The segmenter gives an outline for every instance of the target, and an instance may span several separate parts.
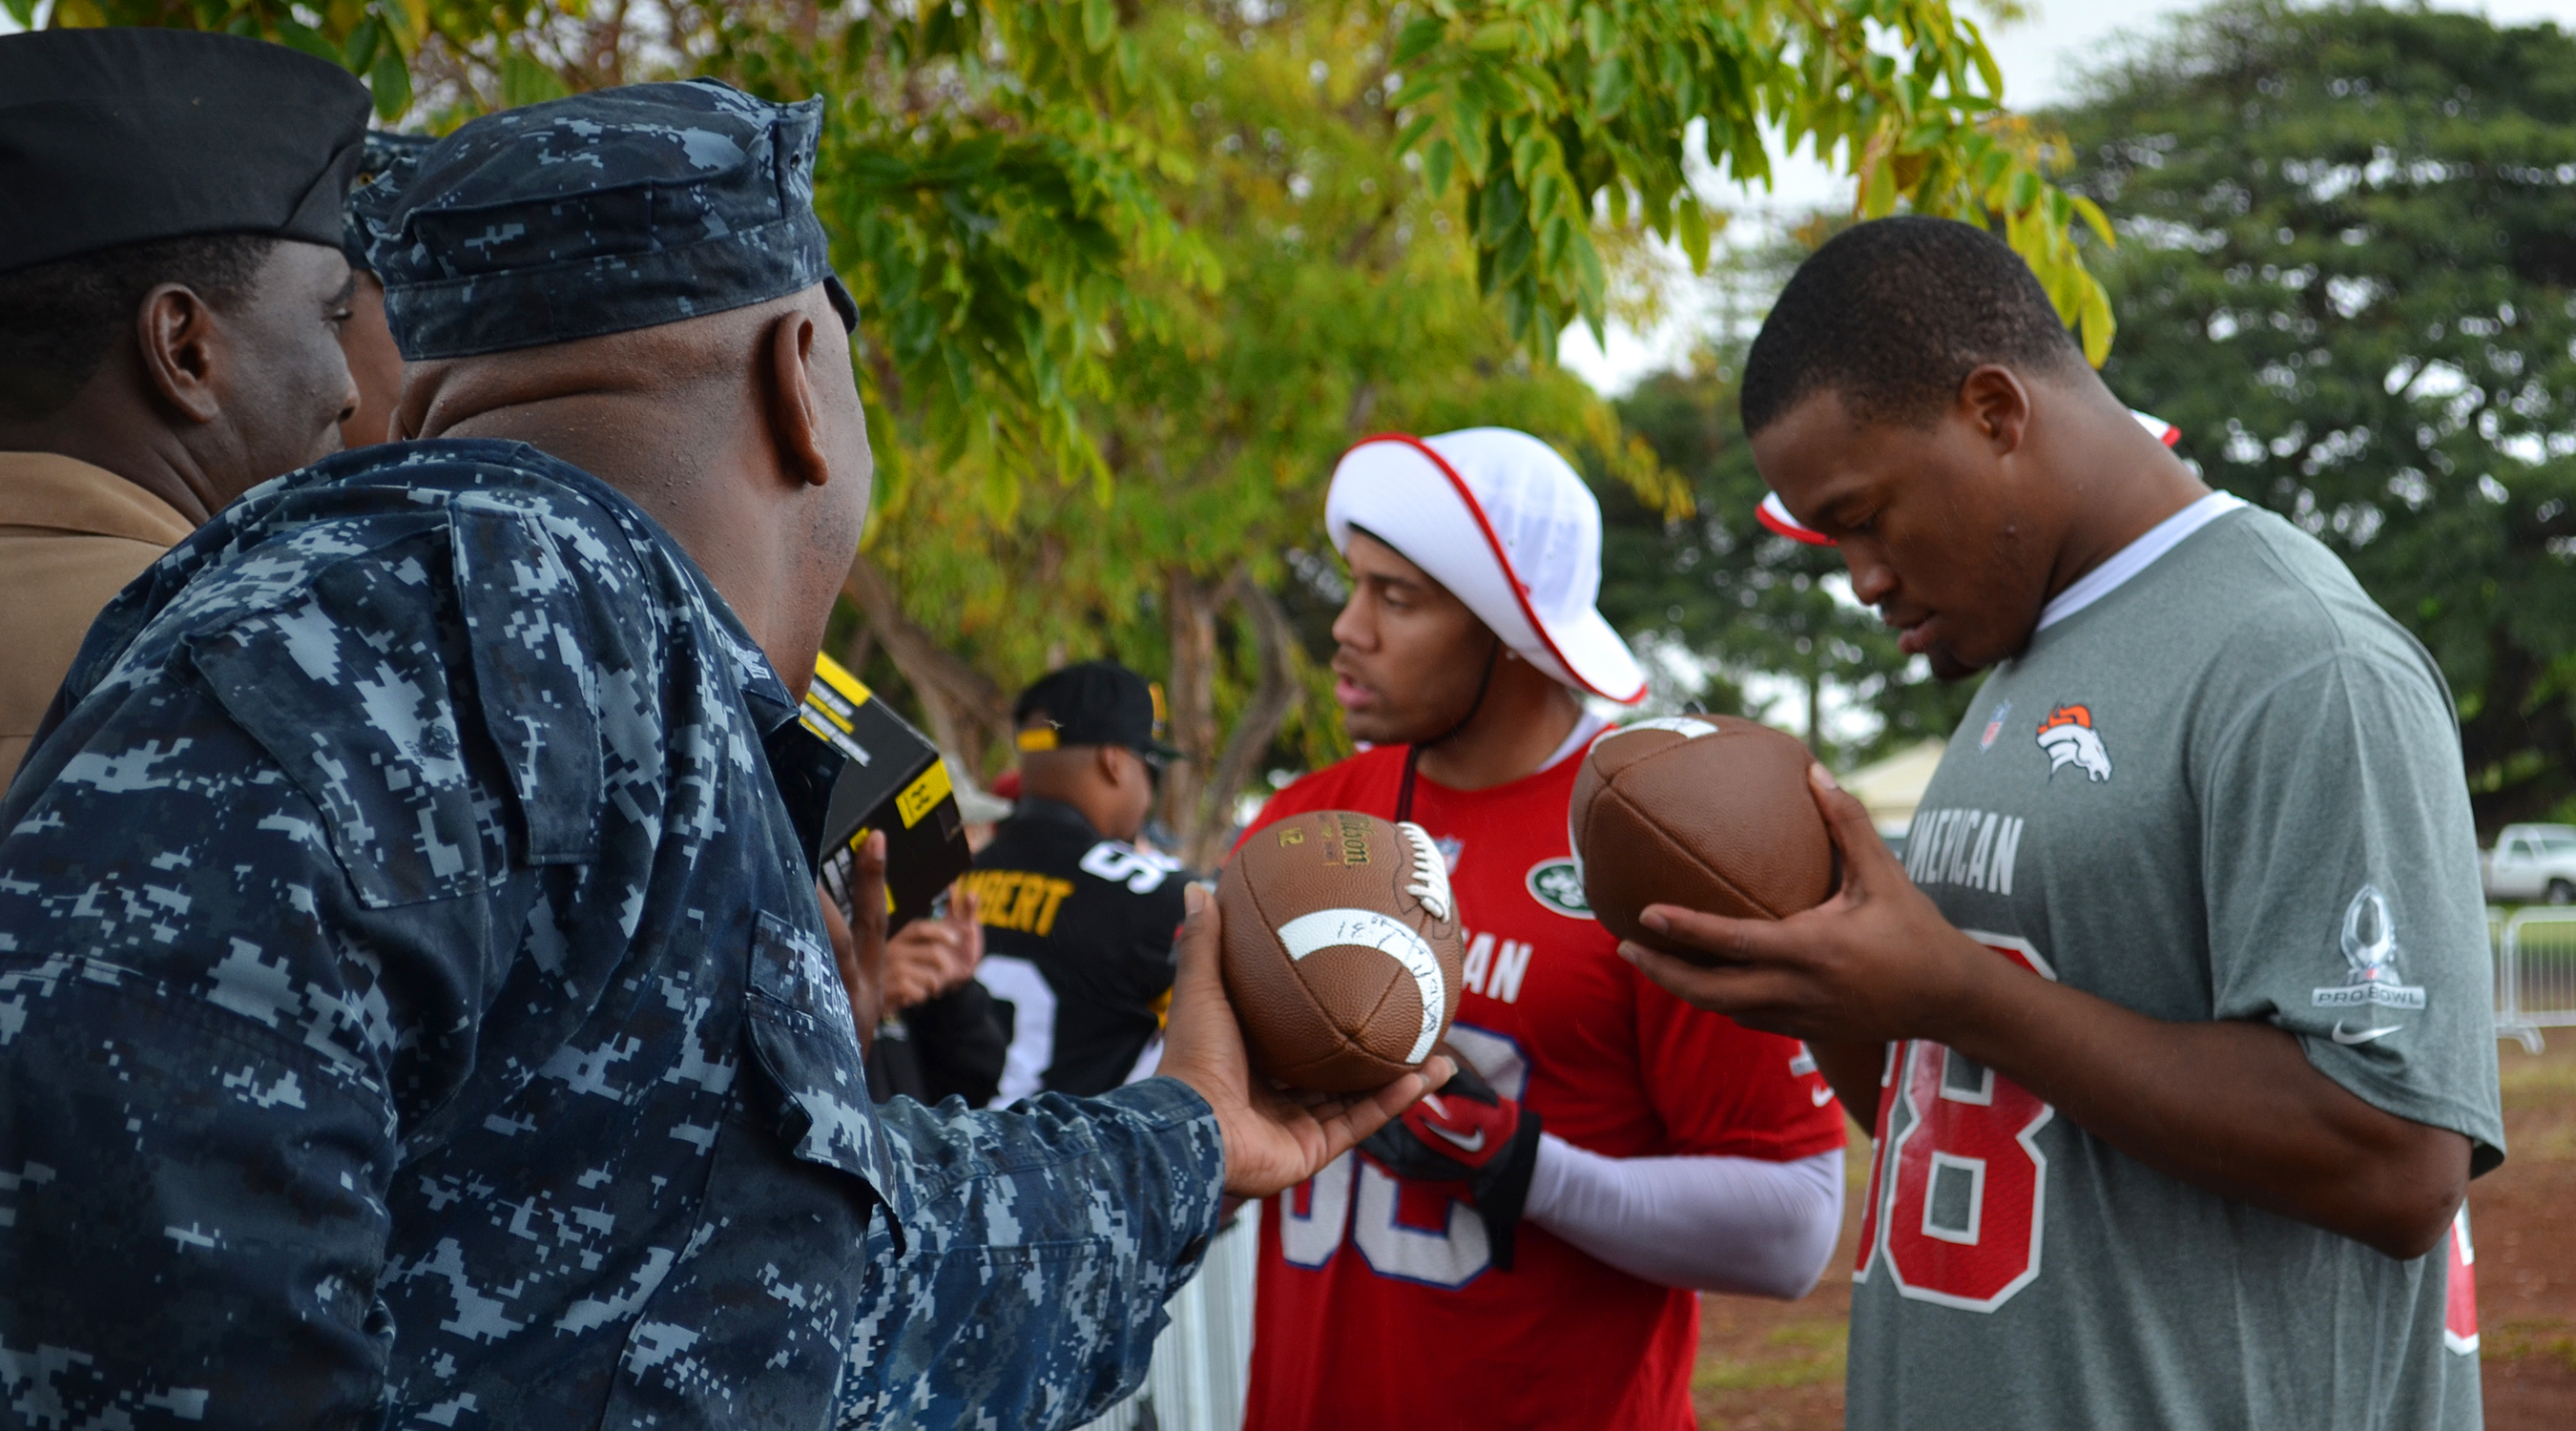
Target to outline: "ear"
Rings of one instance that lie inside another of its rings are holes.
[[[811,371],[817,332],[813,319],[799,310],[782,314],[769,328],[766,344],[769,429],[784,473],[804,486],[826,486],[833,473],[824,447],[823,418]]]
[[[1976,367],[1962,382],[1959,395],[1959,408],[1987,439],[1998,458],[2015,452],[2023,442],[2031,412],[2030,389],[2010,369],[1993,363]]]
[[[216,389],[216,374],[229,356],[220,321],[205,299],[181,284],[162,284],[147,292],[137,309],[134,330],[144,376],[152,391],[187,420],[201,425],[215,422],[221,416],[221,401]]]
[[[1102,780],[1113,789],[1125,785],[1126,768],[1118,747],[1106,744],[1095,747],[1093,757],[1095,766]]]

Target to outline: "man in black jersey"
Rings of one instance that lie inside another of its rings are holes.
[[[1002,1007],[1011,1038],[997,1102],[1006,1103],[1042,1090],[1093,1096],[1152,1073],[1174,976],[1173,940],[1184,914],[1182,873],[1176,860],[1132,844],[1145,824],[1163,762],[1174,752],[1160,742],[1160,695],[1139,676],[1112,661],[1068,666],[1040,680],[1022,695],[1014,711],[1022,788],[1019,804],[962,884],[979,896],[987,950],[976,976]]]

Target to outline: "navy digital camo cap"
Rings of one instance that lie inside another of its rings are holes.
[[[386,183],[388,196],[406,182],[417,162],[436,141],[430,136],[370,130],[364,137],[360,166],[346,208],[342,245],[345,256],[353,269],[372,273],[372,262],[366,250],[366,231],[358,210],[357,195],[367,186],[380,180]]]
[[[728,311],[827,284],[846,324],[856,312],[829,267],[826,237],[811,205],[822,101],[774,104],[710,79],[612,88],[494,114],[469,123],[433,145],[406,174],[368,185],[356,198],[393,335],[406,361],[458,358],[612,334]]]

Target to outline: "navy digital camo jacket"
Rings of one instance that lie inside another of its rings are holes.
[[[1086,1420],[1140,1378],[1165,1296],[1193,1271],[1218,1206],[1223,1154],[1206,1104],[1172,1080],[990,1113],[870,1105],[850,1015],[826,945],[798,823],[828,779],[778,677],[692,561],[606,484],[522,445],[449,441],[354,452],[263,487],[221,514],[120,596],[94,630],[67,688],[81,698],[0,806],[0,1423],[42,1426],[818,1427],[834,1423],[1047,1427]]]

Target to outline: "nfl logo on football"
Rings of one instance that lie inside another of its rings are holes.
[[[2347,907],[2342,924],[2341,947],[2350,971],[2345,985],[2313,990],[2313,1005],[2326,1008],[2374,1005],[2397,1009],[2421,1009],[2427,1006],[2423,987],[2403,985],[2395,966],[2398,950],[2386,901],[2374,885],[2364,884]]]

